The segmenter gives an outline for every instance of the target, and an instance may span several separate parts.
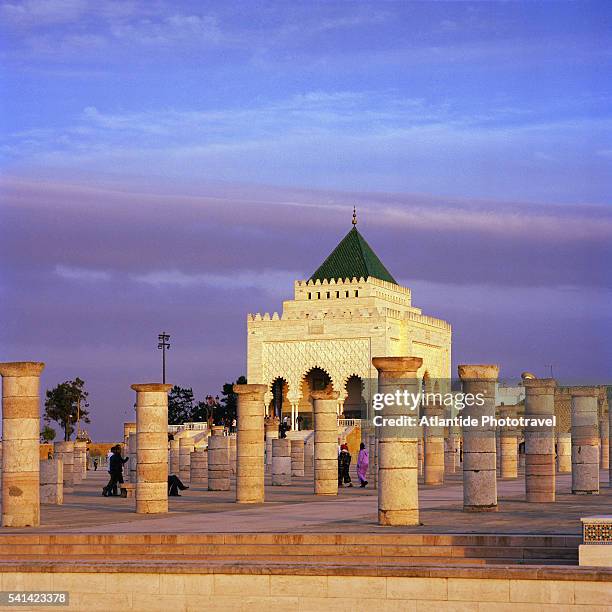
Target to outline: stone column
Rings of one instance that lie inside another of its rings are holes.
[[[124,444],[127,444],[129,435],[133,433],[134,434],[136,433],[137,429],[137,427],[136,422],[124,422],[123,427]]]
[[[421,434],[417,441],[418,465],[418,476],[423,478],[424,474],[424,441]]]
[[[484,405],[478,405],[474,402],[463,409],[463,415],[466,419],[473,418],[478,419],[479,425],[463,427],[463,510],[467,512],[480,512],[497,511],[497,484],[495,446],[495,425],[482,424],[481,418],[486,416],[495,417],[495,386],[498,377],[499,367],[493,364],[477,365],[458,365],[458,371],[465,394],[482,394]]]
[[[169,473],[174,475],[178,475],[180,470],[180,438],[171,439],[169,443]]]
[[[271,472],[272,460],[272,440],[278,438],[279,434],[278,430],[280,423],[279,419],[275,417],[270,417],[265,419],[264,427],[265,429],[265,436],[266,450],[265,454],[266,458],[266,469]]]
[[[527,502],[555,502],[555,429],[551,426],[531,426],[527,425],[524,429],[525,441],[525,478],[526,498]],[[554,417],[554,400],[556,383],[554,379],[538,379],[526,374],[522,376],[525,389],[525,418],[540,418]]]
[[[61,459],[55,458],[40,461],[40,499],[41,503],[59,505],[63,505],[63,465]]]
[[[262,384],[237,384],[232,388],[238,396],[237,406],[236,489],[236,503],[263,503],[265,498],[264,489],[264,476],[265,472],[264,457],[264,403],[264,396],[267,390],[267,386]]]
[[[369,455],[368,478],[368,482],[374,490],[377,488],[378,472],[378,441],[375,433],[368,436],[368,443]]]
[[[499,430],[500,460],[500,478],[505,479],[516,479],[518,476],[518,433],[515,427],[509,426],[501,426]],[[511,419],[517,417],[516,410],[502,407],[500,413],[500,418]]]
[[[418,479],[418,442],[420,438],[420,427],[378,427],[378,523],[382,525],[419,525]],[[381,357],[372,359],[372,363],[378,371],[378,392],[386,394],[396,392],[414,394],[419,393],[419,382],[417,378],[417,371],[422,364],[422,359],[418,357]],[[418,417],[416,413],[411,414],[407,406],[385,406],[381,416],[390,418],[411,416]]]
[[[74,467],[74,441],[61,441],[54,443],[54,456],[62,460],[63,468],[63,494],[74,492],[74,481],[73,477]]]
[[[315,436],[314,451],[314,489],[315,495],[337,495],[338,489],[338,439],[337,404],[339,393],[328,387],[328,389],[310,392],[313,402]]]
[[[224,426],[212,426],[212,434],[208,440],[208,488],[212,491],[230,491],[229,445],[228,438],[224,434]]]
[[[195,449],[194,438],[187,436],[179,438],[179,471],[178,475],[180,480],[185,484],[190,484],[190,464],[191,454]]]
[[[237,456],[237,439],[236,435],[229,435],[229,457],[230,472],[233,476],[236,474]]]
[[[304,440],[304,476],[313,476],[314,472],[314,435],[309,443],[308,440]]]
[[[129,459],[128,463],[129,473],[129,481],[135,484],[137,480],[137,432],[135,431],[128,434],[128,455]]]
[[[304,450],[304,440],[301,438],[297,439],[293,439],[290,441],[291,445],[291,473],[292,477],[302,477],[305,475]]]
[[[453,474],[457,472],[459,465],[459,435],[460,435],[455,426],[449,426],[448,431],[448,435],[445,440],[444,453],[444,459],[445,463],[444,468],[446,474]]]
[[[571,473],[572,469],[571,450],[571,433],[557,433],[557,471],[560,473]]]
[[[136,402],[137,444],[136,489],[136,512],[145,514],[168,513],[168,466],[167,457],[168,435],[168,392],[173,386],[169,384],[150,383],[148,384],[134,384],[130,387],[137,393]]]
[[[609,470],[609,424],[608,415],[605,414],[600,417],[599,425],[600,435],[600,469]]]
[[[272,485],[277,486],[286,486],[291,484],[291,441],[287,438],[275,439],[272,442]]]
[[[599,494],[599,441],[597,403],[598,389],[593,387],[577,387],[571,389],[572,400],[571,409],[572,433],[572,494]]]
[[[79,484],[82,480],[86,478],[86,474],[87,442],[84,440],[75,440],[74,445],[73,479],[75,484]]]
[[[608,386],[606,389],[608,408],[608,416],[609,430],[612,434],[612,386]],[[612,488],[612,461],[609,461],[609,481],[608,486]],[[612,457],[612,436],[609,436],[609,457]]]
[[[2,426],[3,450],[2,473],[2,526],[15,527],[38,526],[40,522],[39,451],[40,420],[39,413],[39,383],[44,364],[39,362],[14,362],[0,364],[0,374],[2,378]]]
[[[439,425],[426,425],[424,428],[424,484],[429,485],[441,485],[444,481],[444,427]],[[444,419],[444,410],[442,406],[432,405],[423,406],[423,414],[428,420],[437,418]]]
[[[208,487],[208,449],[196,449],[191,453],[190,468],[190,485],[203,485]]]

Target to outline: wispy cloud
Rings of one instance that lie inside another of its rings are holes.
[[[109,272],[62,265],[55,265],[55,274],[64,279],[75,281],[93,282],[106,281],[111,280],[111,275]]]

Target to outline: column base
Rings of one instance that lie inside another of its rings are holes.
[[[498,512],[498,506],[496,503],[495,505],[485,506],[463,506],[463,512],[472,512],[474,513],[479,512]]]
[[[417,526],[422,524],[419,520],[419,510],[382,510],[378,509],[378,521],[379,525],[390,526]]]

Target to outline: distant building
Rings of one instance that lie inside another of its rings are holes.
[[[451,325],[445,321],[426,315],[412,304],[410,289],[399,285],[357,229],[354,217],[352,228],[309,279],[294,281],[294,299],[284,301],[282,314],[249,314],[247,320],[248,345],[247,376],[249,383],[267,384],[269,389],[266,399],[269,415],[280,417],[289,416],[294,425],[299,415],[304,428],[312,428],[312,408],[309,396],[311,390],[324,388],[330,383],[340,394],[338,412],[348,418],[358,418],[367,400],[364,381],[377,378],[377,371],[370,363],[374,356],[422,356],[423,364],[418,376],[449,379],[451,372]]]

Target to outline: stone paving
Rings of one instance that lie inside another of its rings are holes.
[[[309,532],[442,533],[508,534],[581,534],[580,516],[609,513],[612,506],[612,490],[607,485],[607,471],[601,470],[602,485],[600,495],[578,496],[570,495],[571,475],[557,475],[557,501],[553,503],[527,503],[524,499],[524,479],[498,481],[499,511],[495,513],[463,513],[461,475],[452,475],[443,486],[419,486],[421,526],[403,527],[382,527],[377,524],[377,495],[375,490],[356,487],[340,489],[338,497],[318,498],[312,494],[312,478],[296,478],[291,486],[273,487],[266,476],[266,503],[239,507],[235,502],[234,481],[230,491],[210,492],[199,485],[184,491],[181,498],[170,498],[170,512],[166,515],[136,515],[134,499],[101,497],[101,489],[107,478],[106,472],[89,472],[88,479],[75,487],[75,491],[65,495],[63,506],[41,505],[41,527],[24,529],[3,529],[1,533],[190,533],[250,532],[255,533]]]

